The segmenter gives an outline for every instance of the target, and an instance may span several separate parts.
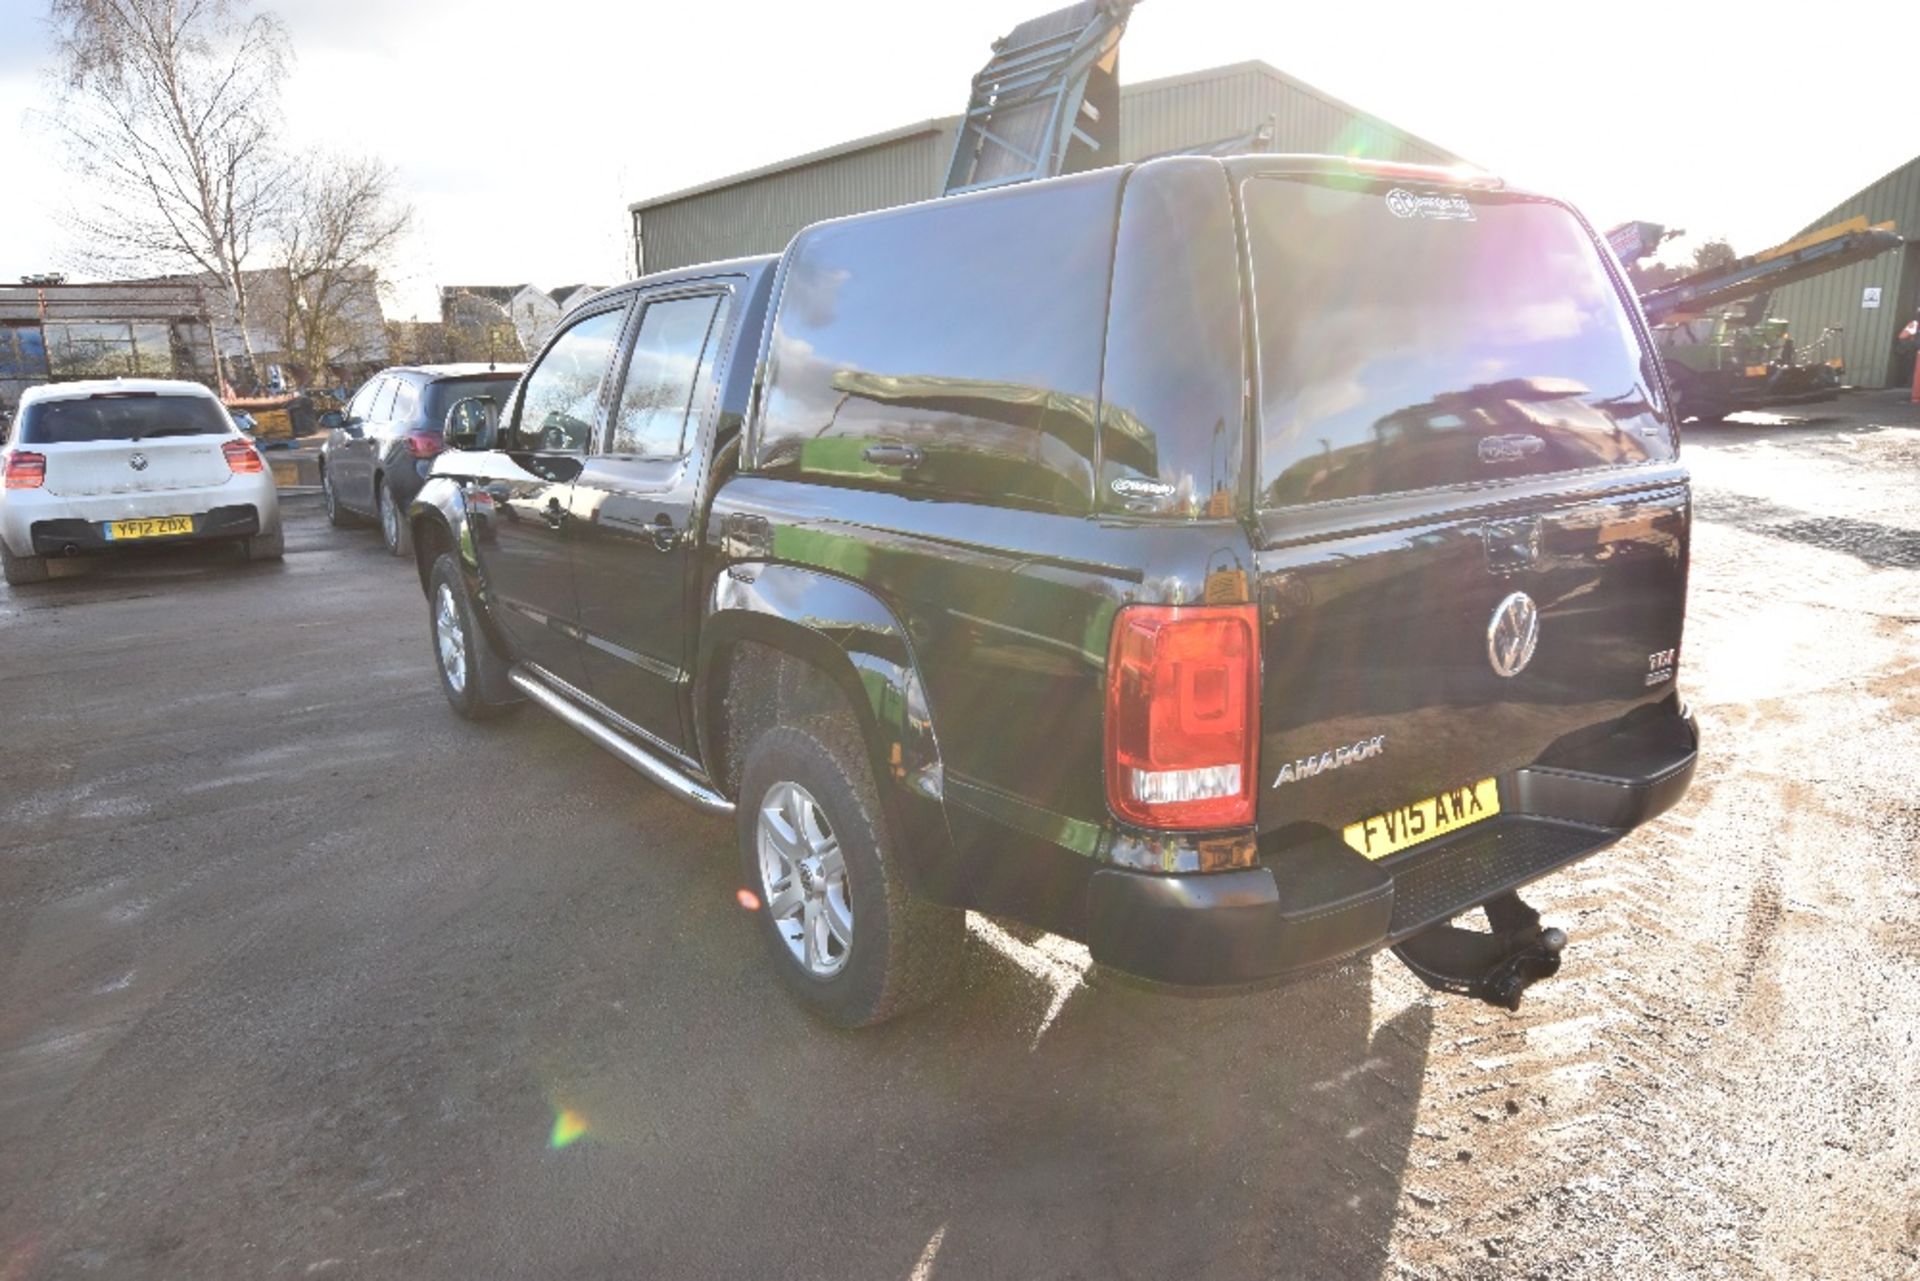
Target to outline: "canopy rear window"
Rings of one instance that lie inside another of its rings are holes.
[[[1570,212],[1550,202],[1488,192],[1464,196],[1325,179],[1259,177],[1243,185],[1256,299],[1261,385],[1261,505],[1268,508],[1668,459],[1675,448],[1652,368],[1593,240]]]
[[[73,399],[38,401],[27,406],[21,416],[20,439],[23,444],[54,444],[143,439],[177,436],[228,434],[231,426],[218,403],[206,397],[142,393],[128,393]]]

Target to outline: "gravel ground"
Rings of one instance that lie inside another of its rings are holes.
[[[1699,711],[1708,750],[1687,801],[1619,846],[1529,895],[1573,936],[1565,969],[1511,1015],[1430,994],[1387,957],[1272,993],[1197,1000],[1148,993],[1088,972],[1082,949],[975,918],[969,985],[936,1011],[866,1034],[825,1032],[778,995],[735,898],[729,827],[681,809],[549,718],[526,712],[484,729],[453,719],[435,687],[418,584],[366,531],[331,531],[310,500],[294,500],[286,565],[248,566],[213,552],[140,557],[0,600],[0,1281],[47,1277],[905,1276],[1911,1276],[1920,1270],[1920,801],[1920,411],[1878,395],[1690,434],[1699,518],[1681,683]]]

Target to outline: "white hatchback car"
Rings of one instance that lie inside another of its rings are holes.
[[[251,560],[279,559],[284,546],[276,486],[262,456],[211,392],[196,383],[169,380],[113,379],[32,387],[22,394],[10,438],[0,448],[0,566],[9,585],[45,581],[50,558],[111,551],[127,545],[237,539]]]

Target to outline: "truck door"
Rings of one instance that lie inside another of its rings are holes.
[[[575,482],[603,416],[604,386],[628,308],[624,300],[581,317],[555,337],[528,373],[501,426],[502,442],[496,470],[479,484],[486,498],[474,506],[487,514],[477,553],[488,590],[497,606],[496,618],[512,644],[514,655],[577,687],[585,680],[577,628],[577,602],[572,564]]]
[[[612,408],[601,448],[587,458],[573,489],[573,554],[587,690],[618,715],[670,748],[683,751],[691,742],[684,712],[690,680],[686,643],[694,603],[688,569],[698,543],[697,523],[707,459],[705,421],[714,412],[717,368],[733,300],[728,287],[699,281],[642,295],[609,399]]]

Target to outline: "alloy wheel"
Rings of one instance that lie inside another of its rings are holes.
[[[458,605],[450,588],[443,582],[438,588],[435,599],[434,628],[437,652],[441,668],[450,687],[457,694],[464,693],[467,677],[467,647],[462,617]]]
[[[382,532],[389,549],[399,546],[399,514],[396,506],[392,500],[390,491],[382,484],[378,490],[378,501]]]
[[[824,812],[810,792],[796,783],[785,781],[774,784],[762,800],[757,826],[757,843],[764,904],[774,925],[795,961],[812,977],[828,980],[844,969],[850,954],[853,921],[844,857]]]

